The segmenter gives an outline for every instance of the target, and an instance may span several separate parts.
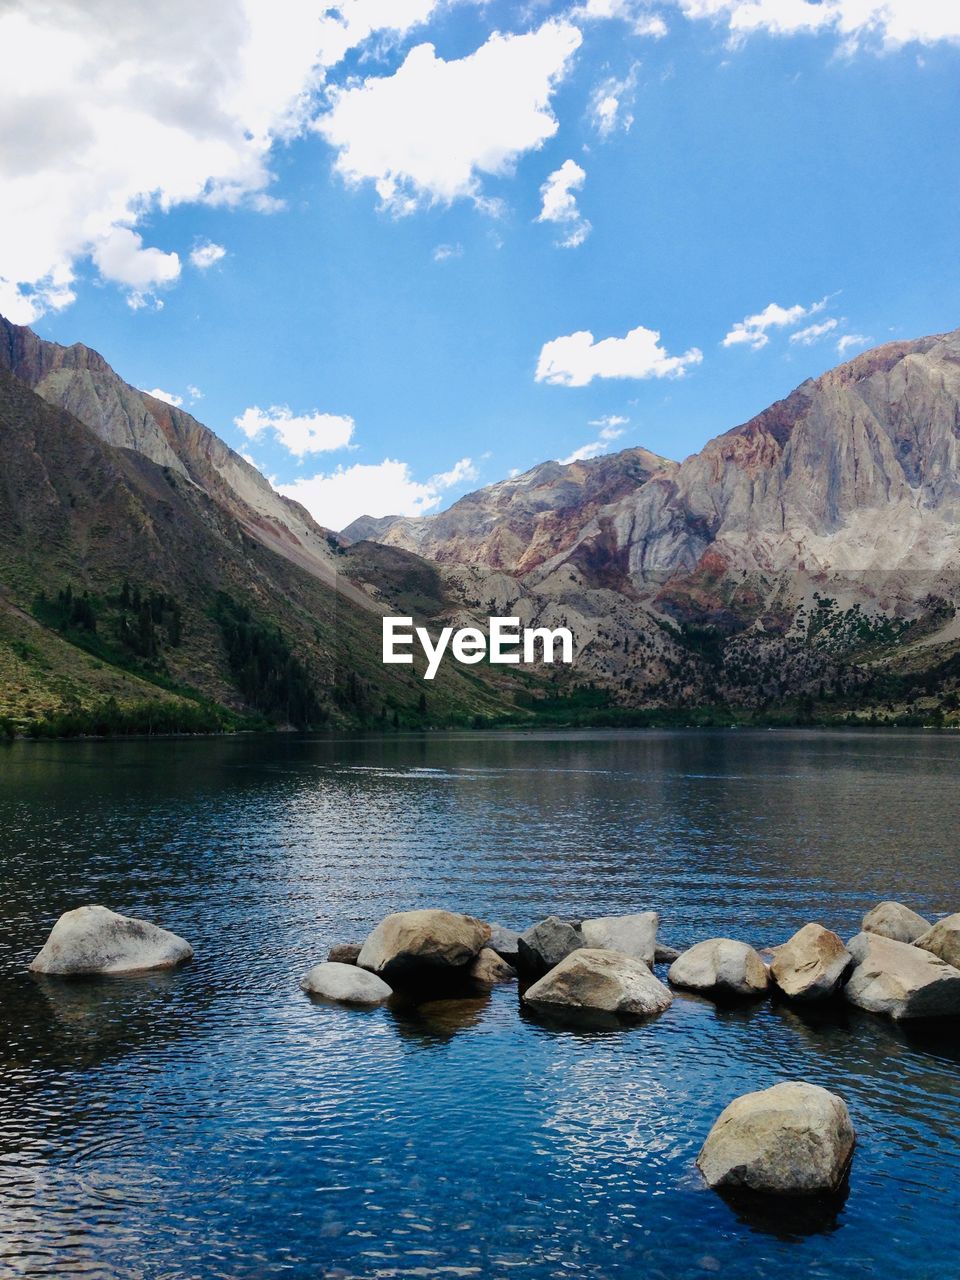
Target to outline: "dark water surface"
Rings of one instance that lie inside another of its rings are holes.
[[[934,915],[960,909],[959,738],[933,734],[649,733],[402,738],[341,743],[278,739],[111,744],[17,744],[0,753],[0,1276],[255,1280],[328,1276],[661,1278],[700,1277],[950,1280],[960,1275],[960,1046],[951,1036],[909,1033],[856,1010],[817,1020],[769,1002],[730,1011],[684,996],[654,1022],[608,1034],[549,1029],[519,1013],[516,986],[500,988],[487,1000],[364,1013],[311,1003],[298,989],[299,976],[336,941],[359,939],[389,910],[438,904],[521,927],[551,911],[580,915],[660,909],[662,939],[679,946],[722,933],[766,945],[814,918],[848,935],[875,900],[893,896]],[[740,1215],[702,1184],[693,1160],[714,1118],[733,1096],[786,1078],[814,1080],[845,1096],[859,1134],[848,1199],[838,1214],[805,1225]],[[156,921],[193,941],[197,959],[175,974],[98,982],[37,982],[24,971],[59,912],[91,900]]]

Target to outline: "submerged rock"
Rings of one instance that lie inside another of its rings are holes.
[[[175,967],[193,957],[193,950],[189,943],[171,932],[145,921],[126,917],[99,905],[88,905],[63,913],[55,924],[44,946],[29,966],[32,972],[60,976],[81,976],[103,974],[120,974]]]
[[[356,965],[362,948],[360,943],[340,943],[330,948],[327,958],[328,962]]]
[[[521,972],[533,976],[542,975],[551,969],[572,952],[586,945],[579,927],[554,916],[550,916],[527,929],[518,939],[518,967]]]
[[[960,913],[956,913],[939,921],[915,939],[915,946],[933,954],[951,966],[960,969]]]
[[[496,923],[490,923],[491,936],[487,946],[511,965],[516,966],[518,958],[518,945],[520,936],[518,932]]]
[[[836,992],[845,974],[853,963],[853,958],[838,935],[816,923],[808,923],[799,930],[784,944],[776,948],[770,968],[770,979],[785,996],[796,1000],[811,1001],[829,998]]]
[[[709,1186],[721,1189],[745,1188],[753,1191],[786,1196],[802,1196],[837,1192],[843,1183],[855,1146],[855,1133],[845,1102],[838,1096],[821,1087],[804,1082],[785,1082],[762,1091],[742,1095],[728,1105],[714,1124],[696,1160]]]
[[[767,969],[758,953],[746,943],[726,938],[716,938],[698,943],[680,955],[668,970],[668,981],[674,986],[710,994],[743,997],[757,997],[766,993],[768,986]]]
[[[525,992],[523,998],[528,1005],[551,1010],[595,1010],[625,1016],[649,1016],[668,1008],[673,998],[668,988],[657,979],[643,962],[617,952],[591,948],[581,948],[572,952]]]
[[[895,901],[885,901],[880,903],[864,915],[862,922],[862,930],[905,943],[912,943],[930,928],[930,922],[903,904]]]
[[[634,914],[587,919],[582,922],[581,930],[584,944],[589,947],[615,951],[642,961],[651,967],[655,960],[656,938],[660,918],[655,911]]]
[[[516,969],[494,950],[489,947],[484,947],[470,967],[469,972],[471,978],[478,982],[491,985],[512,981],[517,975]]]
[[[924,949],[863,931],[847,944],[856,964],[843,991],[847,999],[858,1007],[899,1020],[946,1017],[960,1017],[960,971]]]
[[[359,966],[389,979],[416,980],[421,977],[463,974],[489,940],[491,931],[488,925],[472,917],[437,909],[425,909],[391,914],[378,925],[364,942],[357,960]]]
[[[316,965],[301,979],[300,986],[308,994],[339,1002],[371,1006],[379,1004],[390,998],[393,993],[389,985],[377,976],[352,964],[327,961]]]

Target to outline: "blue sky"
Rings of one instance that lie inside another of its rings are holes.
[[[94,345],[131,383],[170,394],[334,528],[360,513],[435,511],[466,491],[542,461],[640,444],[677,459],[864,346],[960,326],[957,146],[960,87],[960,7],[940,0],[675,0],[586,0],[581,5],[476,3],[471,0],[349,0],[336,11],[301,0],[215,0],[197,16],[183,0],[170,0],[169,29],[158,34],[152,7],[130,3],[116,23],[102,21],[110,2],[13,7],[0,18],[0,165],[6,211],[0,211],[0,311],[58,341]]]

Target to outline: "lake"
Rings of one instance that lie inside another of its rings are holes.
[[[960,1274],[960,1037],[901,1029],[856,1009],[804,1014],[771,1001],[728,1009],[682,994],[657,1020],[609,1032],[550,1028],[521,1013],[515,983],[480,999],[365,1012],[311,1003],[297,982],[334,942],[359,940],[390,910],[442,905],[520,928],[551,912],[579,916],[658,909],[662,941],[679,947],[720,934],[767,946],[814,919],[849,937],[875,901],[893,897],[933,916],[960,909],[959,737],[927,732],[679,732],[427,735],[333,742],[283,737],[116,743],[21,743],[0,749],[0,1275],[67,1278],[486,1277],[675,1280],[691,1277],[941,1280]],[[847,1201],[837,1211],[803,1220],[733,1208],[704,1186],[693,1160],[716,1115],[736,1095],[788,1077],[820,1083],[845,1097],[859,1136]],[[157,922],[192,941],[197,958],[177,973],[102,981],[35,980],[25,970],[60,912],[91,900]]]

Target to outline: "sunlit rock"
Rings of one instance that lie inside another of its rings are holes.
[[[905,943],[912,943],[930,928],[930,922],[903,904],[895,901],[885,901],[880,903],[864,915],[862,922],[862,930]]]
[[[708,1184],[719,1189],[741,1189],[786,1196],[801,1196],[837,1192],[843,1183],[855,1146],[855,1133],[845,1101],[822,1087],[804,1082],[785,1082],[762,1091],[745,1094],[730,1103],[715,1122],[696,1160]]]
[[[716,938],[696,944],[678,957],[668,970],[668,981],[675,986],[716,996],[757,997],[766,993],[768,986],[767,969],[758,953],[746,943],[727,938]]]
[[[643,962],[616,952],[592,948],[582,948],[572,952],[524,992],[523,1000],[532,1007],[550,1010],[595,1010],[625,1016],[649,1016],[668,1008],[673,998],[668,988],[655,977]]]
[[[354,964],[327,961],[317,964],[301,979],[300,988],[310,995],[344,1003],[371,1006],[378,1005],[391,997],[392,988],[376,975],[358,967]]]
[[[423,909],[390,914],[376,927],[363,944],[356,964],[388,979],[414,980],[466,972],[467,968],[490,939],[490,926],[472,917],[436,909]]]
[[[916,946],[931,953],[952,966],[960,970],[960,913],[956,913],[939,921],[915,940]]]
[[[795,1000],[812,1001],[829,998],[836,992],[845,974],[853,963],[851,955],[838,935],[816,923],[807,923],[785,943],[775,949],[769,973],[774,984],[787,997]]]
[[[858,1007],[899,1020],[947,1017],[960,1017],[960,971],[924,949],[864,931],[851,939],[847,946],[856,961],[844,990],[846,998]]]
[[[469,971],[470,977],[479,982],[491,985],[512,981],[517,975],[516,969],[505,960],[495,951],[489,947],[485,947],[471,965]]]
[[[119,974],[174,967],[193,957],[193,950],[189,943],[171,932],[145,921],[129,918],[98,905],[87,905],[65,913],[58,919],[45,944],[30,966],[32,972],[60,976],[78,976],[104,974]]]
[[[659,916],[655,911],[583,920],[581,928],[584,944],[589,947],[616,951],[642,961],[650,967],[654,963]]]

